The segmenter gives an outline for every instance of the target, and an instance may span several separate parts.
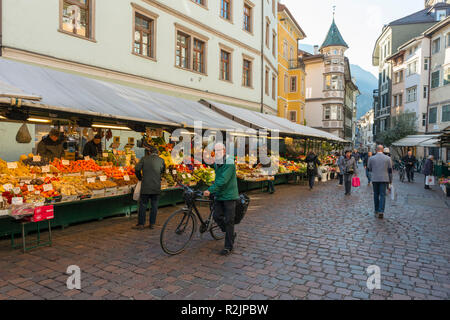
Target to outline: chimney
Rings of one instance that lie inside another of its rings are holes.
[[[314,45],[314,55],[318,55],[319,53],[319,49],[318,51],[319,47],[318,45]]]

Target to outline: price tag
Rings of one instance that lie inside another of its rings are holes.
[[[15,187],[11,184],[7,184],[3,185],[3,187],[5,190],[6,191],[10,191]]]
[[[27,188],[29,192],[33,192],[34,190],[34,185],[28,185]]]
[[[24,184],[24,182],[20,182],[19,186],[20,185],[21,188]]]
[[[71,165],[70,164],[70,160],[62,160],[62,165],[67,166]]]
[[[99,178],[101,182],[105,182],[107,179],[107,177],[105,176],[100,176]]]
[[[170,171],[168,170],[170,169],[166,169],[166,174],[169,174]]]
[[[47,174],[46,177],[49,178],[54,178],[54,175],[52,174]]]
[[[13,188],[14,195],[15,194],[20,194],[21,190],[21,188],[20,187],[17,187]]]
[[[23,198],[21,197],[13,197],[12,200],[12,205],[22,205],[23,203]]]
[[[92,178],[87,178],[87,183],[95,183],[96,178],[94,177],[90,177]]]
[[[35,195],[40,195],[40,191],[37,190],[33,193],[35,193]]]
[[[191,178],[191,174],[189,173],[187,174],[188,178]]]
[[[7,168],[10,169],[17,169],[18,167],[17,162],[8,162],[7,164]]]
[[[119,167],[119,169],[121,172],[125,172],[124,171],[123,167]]]
[[[103,157],[106,158],[108,157],[108,153],[103,153]]]
[[[130,177],[128,175],[124,175],[123,179],[124,177],[124,181],[130,181]]]
[[[176,170],[172,170],[172,174],[175,175],[177,174],[177,171]]]
[[[43,191],[45,192],[53,190],[53,187],[51,183],[49,184],[44,184],[43,187]]]
[[[49,173],[50,171],[50,167],[48,166],[43,166],[42,169],[42,173]]]
[[[41,160],[41,156],[33,156],[33,162],[40,162]]]
[[[85,161],[89,161],[90,159],[90,157],[89,156],[85,156],[84,159]]]
[[[27,185],[31,183],[31,180],[24,180],[23,183]]]
[[[182,178],[185,179],[186,179],[186,175],[184,174],[182,174]]]

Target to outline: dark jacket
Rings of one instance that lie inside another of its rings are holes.
[[[427,159],[424,166],[423,173],[424,175],[429,176],[427,175],[432,175],[433,173],[433,161],[431,159]]]
[[[239,195],[237,183],[236,168],[234,162],[231,158],[227,158],[223,164],[214,164],[215,174],[215,180],[214,184],[210,187],[208,189],[211,193],[215,195],[216,199],[220,201],[237,200],[239,199]]]
[[[64,141],[64,137],[62,136],[55,142],[47,135],[38,143],[37,150],[37,154],[41,156],[43,158],[52,161],[56,158],[62,158],[64,154],[64,146],[63,148]]]
[[[163,174],[165,170],[165,161],[156,154],[151,154],[143,157],[138,163],[135,168],[137,179],[142,182],[141,189],[141,194],[161,194],[161,174]]]
[[[354,157],[356,161],[359,161],[360,157],[360,155],[357,151],[357,153],[352,153],[351,156]]]
[[[402,158],[402,160],[406,167],[412,167],[414,166],[416,162],[416,159],[413,154],[410,158],[407,154],[406,156]]]
[[[307,164],[307,174],[310,175],[318,175],[318,166],[322,165],[321,164],[316,155],[308,155],[305,160],[305,161]]]
[[[93,142],[95,141],[92,140],[85,144],[85,145],[83,149],[83,156],[88,156],[91,158],[96,158],[98,154],[100,154],[102,151],[102,145],[100,142],[98,145]]]
[[[368,166],[368,161],[370,157],[369,158],[368,154],[364,156],[363,164],[365,168],[366,167]]]
[[[344,159],[344,174],[356,174],[357,170],[356,163],[356,161],[354,157],[350,157],[349,160],[346,156]]]

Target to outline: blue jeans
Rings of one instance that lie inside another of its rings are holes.
[[[271,193],[275,192],[274,183],[274,181],[273,180],[269,180],[268,182],[267,191],[269,192],[273,192]]]
[[[385,207],[386,190],[387,188],[388,183],[384,182],[373,182],[374,200],[375,212],[384,213]]]
[[[150,220],[150,225],[154,225],[156,221],[157,212],[158,208],[159,195],[157,194],[141,194],[139,201],[139,205],[138,222],[139,225],[145,225],[146,216],[146,212],[148,205],[149,201],[151,201]]]
[[[366,166],[365,172],[366,170],[366,176],[368,179],[369,184],[371,181],[371,173],[367,167]]]

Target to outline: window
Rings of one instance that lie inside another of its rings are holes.
[[[305,78],[306,77],[302,76],[301,89],[301,93],[304,97],[305,93]]]
[[[415,61],[407,65],[407,70],[408,76],[409,76],[416,73],[417,71],[417,61]]]
[[[266,31],[265,38],[265,43],[268,49],[270,47],[269,38],[269,31],[270,25],[269,21],[266,21],[266,28],[265,33]]]
[[[187,69],[191,68],[190,67],[190,62],[189,58],[190,54],[190,50],[189,46],[190,42],[190,36],[179,31],[177,33],[176,62],[176,66]]]
[[[429,111],[429,123],[431,124],[435,124],[437,121],[437,107],[433,107],[435,108],[430,108]]]
[[[276,98],[276,77],[273,73],[272,78],[272,99],[275,100]]]
[[[407,101],[408,103],[413,102],[417,100],[417,87],[411,87],[413,88],[409,88],[406,90],[407,94]]]
[[[436,13],[436,21],[440,21],[446,18],[446,10],[437,10]]]
[[[288,49],[288,45],[286,40],[284,40],[283,43],[283,56],[286,60],[287,59]]]
[[[439,87],[440,79],[440,72],[439,70],[437,71],[432,73],[431,76],[431,87],[432,89],[438,87]]]
[[[447,85],[450,84],[450,67],[446,67],[444,70],[443,85]]]
[[[428,70],[429,66],[429,58],[424,58],[424,70]]]
[[[284,92],[287,93],[288,91],[288,80],[289,82],[288,77],[288,76],[286,73],[284,76]]]
[[[297,92],[297,76],[294,76],[290,78],[290,92]]]
[[[402,102],[403,96],[404,95],[400,94],[398,96],[398,105],[401,106],[403,105],[403,100]]]
[[[426,124],[426,113],[423,113],[422,116],[422,126],[424,126],[425,128]]]
[[[231,20],[231,0],[221,0],[221,17],[227,20]]]
[[[206,1],[208,0],[190,0],[202,6],[205,6],[206,8]]]
[[[244,30],[245,30],[251,33],[252,31],[252,8],[249,4],[245,3],[244,6]]]
[[[231,54],[228,52],[224,50],[221,50],[220,72],[220,79],[222,80],[231,81],[230,69],[231,59]]]
[[[324,106],[324,120],[330,120],[331,115],[330,106],[326,106],[325,108]]]
[[[289,120],[293,122],[297,122],[297,111],[289,111]]]
[[[275,31],[273,31],[272,38],[272,53],[275,58],[276,55],[276,35]]]
[[[60,31],[66,33],[85,38],[92,39],[94,38],[93,17],[93,0],[63,0],[60,9]]]
[[[426,85],[424,86],[423,87],[423,97],[425,100],[428,96],[428,86]]]
[[[154,20],[147,17],[141,14],[136,12],[135,14],[134,35],[134,43],[133,52],[138,55],[141,55],[147,57],[154,58],[154,30]]]
[[[343,90],[343,83],[342,76],[338,75],[326,75],[325,80],[325,90]]]
[[[446,105],[442,107],[442,118],[441,122],[446,122],[450,121],[450,105]]]
[[[386,72],[387,71],[383,70],[382,79],[383,77],[383,83],[386,82]]]
[[[403,81],[403,70],[399,71],[394,74],[394,77],[395,83],[399,83]]]
[[[394,107],[398,106],[397,102],[398,104],[397,95],[394,95],[393,98],[394,98],[393,101],[393,105]]]
[[[197,39],[194,39],[193,54],[193,70],[201,73],[205,73],[204,63],[205,55],[205,44],[204,42]]]
[[[247,87],[251,87],[252,85],[252,76],[251,78],[252,70],[252,63],[250,60],[244,59],[243,62],[243,86]]]
[[[438,38],[432,41],[432,54],[435,54],[439,52],[440,50],[440,40],[442,39]]]
[[[447,32],[446,39],[446,47],[450,47],[450,31],[448,34]]]
[[[266,69],[265,74],[265,94],[268,95],[269,95],[269,71],[270,70]]]

